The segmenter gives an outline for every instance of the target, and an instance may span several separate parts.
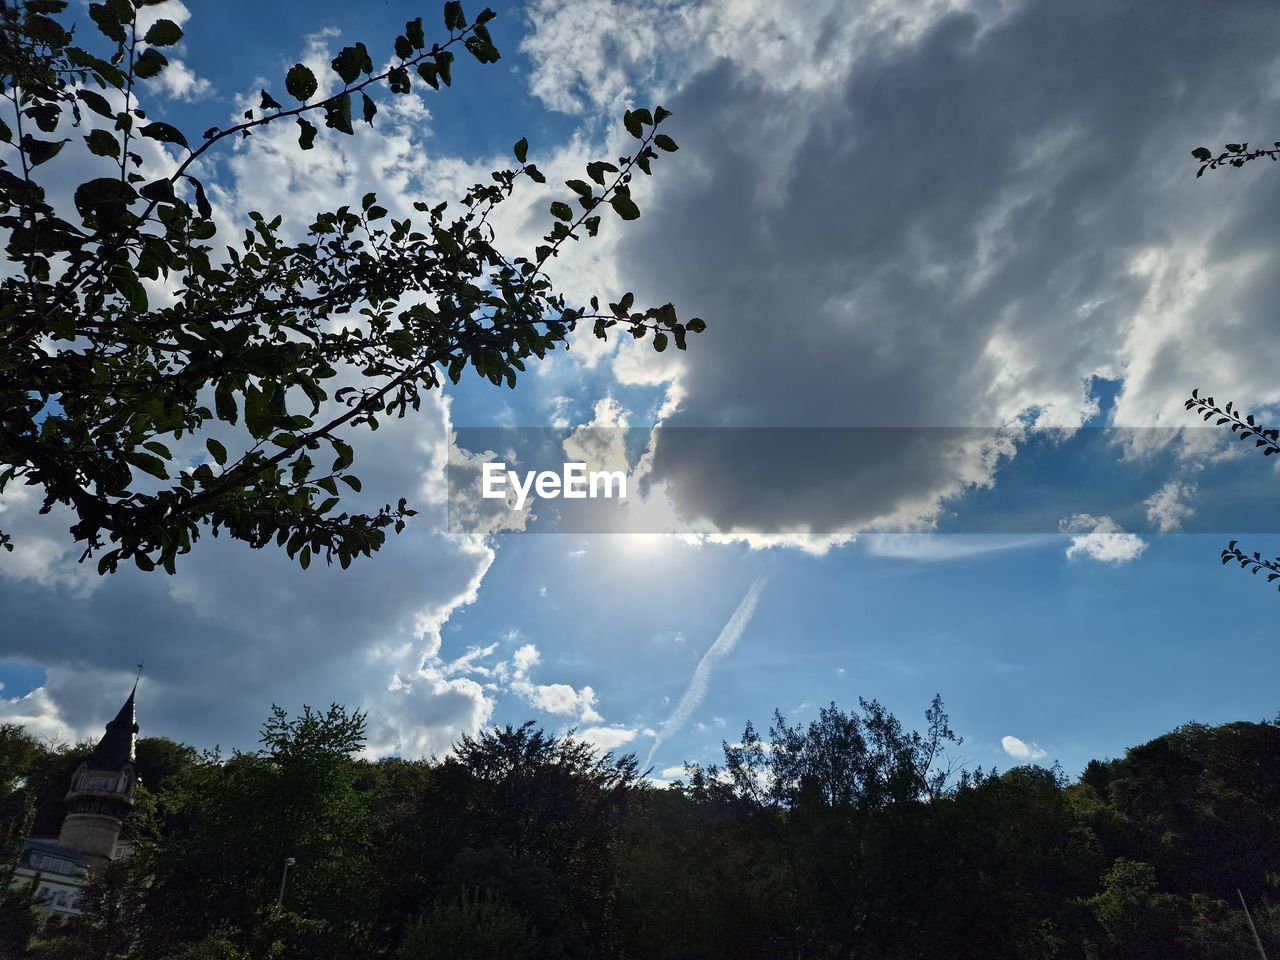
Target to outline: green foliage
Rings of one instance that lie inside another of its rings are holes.
[[[0,958],[18,958],[22,957],[40,926],[40,916],[36,901],[37,882],[33,879],[23,883],[14,884],[14,869],[11,864],[0,865]]]
[[[397,811],[390,845],[378,852],[379,871],[400,878],[384,909],[409,921],[425,903],[451,903],[466,890],[485,889],[531,921],[538,937],[532,956],[541,960],[569,960],[608,954],[617,933],[611,922],[619,894],[616,868],[617,838],[638,795],[635,757],[602,755],[585,742],[545,734],[529,724],[464,736],[422,786],[414,802]]]
[[[151,925],[143,944],[143,956],[162,956],[164,949],[195,942],[228,923],[243,931],[246,940],[260,946],[280,941],[289,945],[281,957],[305,956],[323,941],[334,951],[353,950],[361,935],[357,905],[368,881],[362,866],[369,832],[368,797],[357,785],[361,767],[355,758],[364,743],[364,716],[333,705],[324,713],[307,708],[295,719],[276,706],[263,729],[261,750],[251,754],[235,754],[225,761],[213,754],[173,775],[161,805],[164,823],[162,842],[145,845],[136,856],[149,875],[146,896]],[[293,858],[282,910],[262,911],[276,903],[285,859]]]
[[[107,862],[98,866],[92,873],[89,882],[78,893],[77,905],[82,913],[45,929],[34,955],[41,960],[120,960],[132,956],[142,917],[143,884],[138,865],[128,860]]]
[[[219,928],[197,942],[186,945],[168,956],[165,960],[251,960],[248,953],[238,946],[234,932],[227,928]]]
[[[0,224],[12,269],[0,286],[0,489],[17,480],[42,488],[44,511],[63,504],[76,515],[70,531],[104,574],[126,563],[170,572],[203,532],[224,533],[253,547],[280,546],[305,569],[317,555],[343,566],[377,549],[415,514],[405,499],[376,508],[346,507],[361,488],[348,435],[419,408],[424,394],[471,370],[493,384],[513,386],[529,363],[564,345],[581,323],[601,337],[618,325],[637,337],[653,330],[656,350],[706,328],[701,320],[679,321],[672,306],[605,314],[569,304],[544,273],[569,242],[597,234],[602,203],[627,221],[639,216],[629,181],[676,144],[657,128],[669,111],[629,110],[623,123],[639,143],[616,164],[593,162],[587,172],[599,186],[553,204],[551,228],[531,253],[516,256],[491,244],[490,217],[525,179],[545,183],[521,139],[514,166],[469,189],[449,215],[447,202],[416,201],[419,220],[389,218],[372,194],[297,225],[255,211],[221,256],[210,243],[219,230],[197,164],[213,150],[274,122],[296,122],[299,150],[314,149],[318,136],[355,136],[357,121],[374,122],[378,94],[404,95],[414,91],[414,75],[433,90],[452,85],[459,49],[482,65],[499,60],[483,11],[470,21],[458,2],[445,4],[445,38],[428,45],[421,17],[406,23],[390,64],[359,41],[341,49],[323,80],[299,63],[282,78],[287,107],[267,88],[241,122],[193,136],[143,110],[136,81],[160,75],[169,65],[160,49],[183,38],[174,20],[159,19],[140,37],[137,0],[90,3],[91,38],[83,40],[63,0],[28,0],[0,6],[0,94],[11,107],[0,133]],[[74,218],[59,216],[42,169],[71,143],[102,170],[74,188]],[[177,162],[158,171],[146,169],[137,137],[165,144]],[[107,121],[83,135],[83,107]],[[164,286],[172,296],[153,303],[147,284]],[[194,457],[180,445],[195,436]]]
[[[463,737],[443,761],[362,760],[364,718],[339,707],[292,716],[275,708],[263,729],[261,749],[251,754],[200,755],[169,741],[148,741],[138,760],[157,772],[159,821],[134,858],[97,874],[86,896],[87,918],[35,930],[29,889],[0,895],[4,932],[34,958],[127,957],[151,960],[313,960],[513,957],[528,960],[751,960],[944,956],[958,960],[1165,960],[1227,960],[1256,954],[1237,890],[1248,900],[1264,949],[1280,948],[1280,727],[1273,723],[1189,724],[1089,768],[1074,784],[1055,767],[953,773],[944,751],[957,741],[937,699],[921,732],[908,730],[874,700],[846,712],[832,705],[804,726],[776,717],[765,742],[749,724],[740,742],[724,745],[724,767],[691,767],[672,790],[643,785],[631,756],[617,758],[526,724]],[[14,763],[40,762],[42,746],[14,729],[0,730]],[[296,858],[282,905],[277,903],[284,857]]]
[[[396,956],[398,960],[525,960],[530,954],[535,938],[526,919],[487,890],[478,895],[463,888],[456,899],[434,905],[431,910],[410,924]]]

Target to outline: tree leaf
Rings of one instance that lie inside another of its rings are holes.
[[[451,31],[466,29],[466,18],[460,0],[449,0],[445,3],[444,10],[444,20],[446,28]]]
[[[325,104],[325,118],[326,126],[338,130],[343,133],[350,135],[354,133],[351,120],[351,112],[352,106],[350,94],[345,93]]]
[[[300,127],[299,142],[300,148],[304,150],[313,149],[314,141],[318,129],[306,119],[299,117],[297,121]]]
[[[212,210],[211,205],[207,198],[202,182],[194,177],[186,174],[186,179],[191,183],[194,189],[197,208],[200,217],[207,220],[212,216]]]
[[[501,59],[500,53],[492,43],[477,36],[470,36],[463,42],[466,49],[482,64],[494,63]]]
[[[168,480],[169,476],[163,460],[154,455],[133,451],[124,454],[124,460],[129,464],[161,480]],[[139,554],[134,558],[137,559],[143,555]]]
[[[522,137],[514,146],[513,150],[515,158],[519,163],[523,164],[526,162],[528,147],[528,143],[527,138]]]
[[[168,59],[155,48],[146,48],[136,59],[134,63],[134,75],[140,78],[148,79],[159,75],[168,65]]]
[[[367,49],[363,43],[358,42],[354,45],[343,48],[330,64],[346,84],[350,84],[356,81],[362,72],[369,73],[372,65]]]
[[[112,270],[110,277],[113,286],[127,301],[131,309],[139,313],[146,312],[148,305],[148,300],[145,289],[131,268],[124,266],[120,266]]]
[[[139,195],[146,200],[157,202],[173,202],[176,198],[172,181],[166,178],[162,178],[148,184],[139,190]]]
[[[156,46],[167,46],[175,44],[183,38],[183,31],[174,21],[166,19],[159,19],[149,28],[143,39],[146,43]]]
[[[96,113],[110,119],[115,119],[115,112],[111,107],[109,102],[105,97],[93,90],[82,88],[76,91],[77,97]]]
[[[446,86],[451,86],[451,66],[454,59],[453,54],[449,51],[442,50],[435,55],[435,61],[439,76]]]
[[[316,79],[312,71],[303,64],[298,63],[288,71],[285,82],[287,92],[297,100],[304,102],[314,95],[318,87]]]
[[[640,210],[629,196],[618,194],[610,198],[610,204],[618,215],[624,220],[629,221],[639,218],[640,214]]]
[[[124,25],[116,11],[109,4],[101,3],[92,3],[89,7],[89,15],[101,33],[109,39],[121,44],[125,43],[127,36]]]
[[[27,156],[32,166],[37,166],[43,164],[58,154],[69,138],[65,138],[58,141],[47,141],[38,139],[29,134],[24,134],[21,141],[21,149]]]
[[[594,161],[588,163],[586,168],[588,176],[599,185],[606,185],[606,172],[619,172],[617,167],[611,163],[600,161]]]
[[[224,380],[219,382],[215,390],[215,407],[217,418],[233,425],[237,423],[238,415],[237,406],[231,384]]]
[[[78,186],[74,194],[74,202],[77,210],[86,220],[92,217],[97,219],[100,225],[114,224],[121,220],[129,204],[136,199],[136,191],[129,185],[121,182],[118,177],[104,177],[87,181]]]
[[[411,21],[406,22],[405,29],[405,35],[414,48],[421,50],[425,48],[425,39],[423,21],[421,16]]]
[[[167,123],[161,122],[154,122],[142,127],[138,132],[144,137],[166,143],[173,143],[189,149],[186,138],[179,129]]]
[[[95,155],[116,158],[120,157],[120,144],[114,135],[105,130],[94,130],[84,138],[91,153]]]

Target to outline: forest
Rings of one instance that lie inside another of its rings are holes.
[[[684,778],[656,785],[632,757],[602,753],[583,741],[527,723],[464,736],[442,760],[366,759],[363,714],[336,705],[291,716],[277,707],[263,726],[260,749],[223,755],[157,737],[139,739],[136,754],[144,792],[125,826],[135,854],[97,872],[82,896],[83,917],[45,921],[28,885],[16,884],[0,902],[0,952],[5,958],[173,960],[519,958],[525,960],[775,958],[1243,958],[1280,947],[1280,723],[1185,724],[1114,759],[1091,761],[1077,780],[1034,764],[1002,771],[961,768],[947,714],[935,698],[920,730],[908,729],[876,700],[846,711],[833,704],[804,724],[775,715],[763,737],[750,722],[716,766],[687,765]],[[68,778],[92,744],[50,746],[13,724],[0,727],[0,835],[16,854],[24,836],[56,834]],[[286,858],[294,859],[284,888],[280,877]]]

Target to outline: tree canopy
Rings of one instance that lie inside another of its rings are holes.
[[[1006,771],[958,770],[946,751],[958,743],[937,699],[916,732],[874,700],[847,711],[831,704],[806,724],[775,716],[766,741],[749,725],[715,766],[688,765],[684,777],[662,789],[640,776],[633,757],[604,754],[578,739],[525,725],[494,728],[460,740],[442,761],[363,757],[363,716],[340,707],[269,716],[259,749],[225,757],[151,739],[138,764],[168,771],[145,812],[137,809],[126,826],[137,852],[91,880],[81,920],[44,923],[23,887],[0,897],[0,947],[19,960],[85,957],[148,960],[340,960],[353,956],[402,960],[521,958],[525,960],[752,960],[942,956],[980,960],[1132,960],[1226,960],[1257,954],[1239,896],[1244,895],[1266,950],[1280,950],[1280,726],[1270,721],[1184,725],[1112,759],[1092,761],[1074,782],[1056,767],[1018,766]],[[61,796],[44,794],[37,771],[61,765],[76,751],[46,746],[15,727],[0,729],[0,794],[5,810],[60,805]],[[280,898],[284,859],[295,860]]]

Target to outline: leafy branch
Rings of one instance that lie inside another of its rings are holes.
[[[1232,400],[1219,408],[1213,396],[1201,397],[1197,387],[1184,402],[1185,408],[1201,415],[1205,421],[1216,420],[1216,426],[1226,426],[1242,441],[1253,439],[1256,448],[1261,448],[1264,456],[1270,456],[1280,452],[1280,429],[1267,428],[1258,424],[1252,414],[1243,415],[1239,409],[1234,409]],[[1265,560],[1257,550],[1250,555],[1238,547],[1238,541],[1233,540],[1221,551],[1221,563],[1226,565],[1234,560],[1244,569],[1248,569],[1255,575],[1264,569],[1270,571],[1267,577],[1269,583],[1280,579],[1280,556],[1273,560]]]
[[[1239,409],[1233,410],[1233,402],[1229,401],[1222,407],[1217,406],[1213,397],[1200,397],[1197,387],[1184,402],[1185,409],[1202,415],[1203,419],[1207,422],[1216,418],[1216,426],[1229,426],[1230,431],[1242,441],[1253,438],[1255,442],[1255,447],[1262,448],[1263,456],[1270,456],[1280,452],[1280,430],[1263,427],[1257,424],[1252,414],[1242,416]]]
[[[1266,579],[1270,583],[1280,579],[1280,556],[1273,559],[1262,559],[1260,552],[1255,551],[1251,556],[1240,549],[1236,540],[1232,540],[1222,552],[1221,561],[1224,566],[1234,560],[1244,569],[1248,569],[1255,575],[1264,569],[1270,571]]]
[[[1276,141],[1273,148],[1261,148],[1250,151],[1248,142],[1241,144],[1226,144],[1224,151],[1216,155],[1207,147],[1199,147],[1191,151],[1193,158],[1201,164],[1196,174],[1197,179],[1207,170],[1216,170],[1219,166],[1228,165],[1239,168],[1249,161],[1265,157],[1280,162],[1280,141]]]
[[[0,8],[0,91],[13,107],[19,134],[0,121],[0,138],[22,161],[20,177],[0,158],[0,224],[9,260],[23,263],[23,278],[0,278],[0,492],[16,479],[43,489],[42,512],[66,504],[77,515],[70,531],[105,574],[129,559],[142,569],[173,569],[202,531],[225,532],[255,548],[276,542],[306,568],[315,554],[346,567],[356,555],[369,555],[414,514],[404,498],[370,513],[336,512],[349,494],[362,492],[346,430],[419,409],[422,393],[459,380],[468,366],[491,383],[512,386],[530,358],[542,359],[587,321],[599,337],[618,326],[662,349],[706,328],[702,319],[680,320],[672,303],[640,311],[629,292],[605,311],[570,306],[544,271],[569,240],[596,236],[605,204],[626,222],[641,215],[629,189],[632,177],[678,146],[657,126],[671,114],[663,108],[628,110],[622,122],[639,144],[631,155],[587,164],[586,179],[566,181],[582,210],[558,200],[551,204],[552,227],[530,256],[511,257],[495,247],[490,216],[524,178],[545,184],[522,138],[514,147],[517,165],[466,191],[458,216],[447,217],[448,202],[412,204],[426,222],[397,219],[368,192],[358,204],[318,213],[298,243],[285,239],[282,218],[252,213],[242,239],[217,263],[208,242],[218,234],[211,203],[191,166],[217,143],[285,118],[299,123],[298,149],[313,150],[319,129],[308,117],[323,116],[327,129],[353,136],[353,103],[369,125],[379,109],[368,91],[376,85],[403,96],[419,81],[436,90],[452,86],[455,44],[486,65],[500,59],[487,28],[491,10],[468,22],[457,0],[444,4],[445,42],[428,44],[420,17],[395,39],[394,65],[379,73],[362,42],[343,48],[330,64],[343,88],[316,101],[320,82],[303,63],[290,68],[283,85],[299,105],[285,108],[267,89],[240,124],[209,128],[195,149],[178,127],[148,117],[134,96],[134,80],[157,77],[169,63],[160,50],[184,36],[175,22],[159,18],[138,40],[138,0],[91,3],[89,17],[114,50],[101,56],[71,44],[74,31],[55,21],[66,0],[28,0]],[[78,126],[81,106],[113,122],[118,135],[95,129],[81,139],[89,154],[119,166],[116,176],[90,178],[73,192],[79,224],[61,218],[36,179],[72,138],[42,140],[23,131],[26,121],[53,135],[69,115]],[[145,175],[135,136],[186,150],[184,159],[158,178]],[[197,463],[171,446],[191,434],[202,438],[209,458]],[[167,283],[172,303],[153,305],[145,281]],[[117,91],[125,107],[120,111],[90,85]],[[327,468],[316,461],[326,447],[335,458]],[[332,393],[324,381],[348,380]]]

